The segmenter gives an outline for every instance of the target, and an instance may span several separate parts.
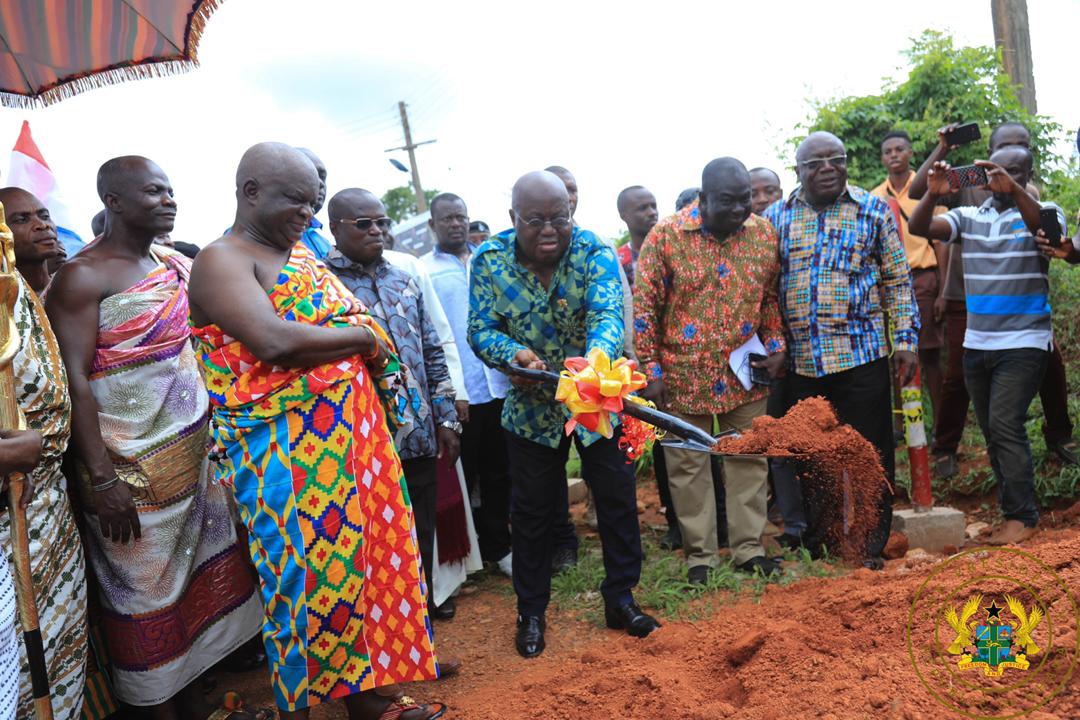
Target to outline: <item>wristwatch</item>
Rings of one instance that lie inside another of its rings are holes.
[[[463,431],[463,427],[461,423],[457,421],[443,421],[439,423],[440,427],[443,427],[451,430],[455,432],[456,434],[461,435]]]

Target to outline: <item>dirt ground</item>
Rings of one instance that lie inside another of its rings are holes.
[[[415,698],[444,701],[450,707],[446,717],[472,720],[614,718],[735,718],[757,720],[803,717],[843,720],[850,718],[962,718],[933,697],[909,657],[905,633],[912,607],[927,580],[949,560],[944,556],[927,556],[917,550],[890,562],[880,574],[861,569],[830,578],[810,578],[782,587],[770,585],[762,596],[711,596],[702,599],[705,619],[693,622],[668,621],[647,639],[637,640],[580,619],[580,614],[549,610],[546,652],[539,659],[524,660],[514,652],[514,601],[508,580],[490,578],[460,595],[455,619],[435,624],[437,646],[465,661],[461,676],[407,688]],[[1054,571],[1068,589],[1042,595],[1051,619],[1039,632],[1044,664],[1032,663],[1031,678],[1042,672],[1025,692],[994,696],[1007,682],[982,679],[979,671],[958,675],[940,650],[952,638],[936,639],[926,621],[912,633],[913,641],[928,643],[920,661],[925,663],[935,642],[942,659],[937,668],[922,668],[931,688],[959,703],[974,717],[1007,715],[1014,707],[1030,708],[1043,699],[1034,688],[1053,689],[1057,695],[1025,717],[1048,720],[1080,717],[1080,673],[1071,671],[1079,654],[1074,596],[1080,589],[1080,505],[1044,515],[1044,530],[1022,548]],[[265,671],[219,677],[220,685],[238,689],[246,699],[257,704],[273,704]],[[644,484],[639,495],[644,527],[662,524],[655,497]],[[345,718],[343,706],[316,707],[311,717],[318,719]],[[971,500],[966,508],[969,522],[980,520],[982,500]],[[957,559],[983,562],[969,553]],[[974,540],[959,551],[981,547]],[[1017,669],[1006,680],[1023,677]]]

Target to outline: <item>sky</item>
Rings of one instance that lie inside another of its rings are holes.
[[[79,233],[88,239],[90,218],[102,207],[95,193],[96,170],[110,156],[144,154],[166,170],[180,204],[173,238],[205,246],[231,224],[235,209],[235,167],[246,147],[270,139],[311,148],[326,161],[330,194],[349,186],[381,193],[410,179],[387,162],[391,156],[407,164],[406,153],[384,151],[404,144],[396,102],[408,103],[414,141],[437,140],[416,150],[423,186],[462,195],[473,219],[486,220],[495,231],[509,225],[509,190],[520,175],[552,164],[567,166],[581,187],[577,223],[607,237],[624,230],[614,203],[620,189],[640,183],[656,193],[662,215],[670,213],[680,190],[699,184],[701,168],[712,158],[727,155],[780,170],[786,189],[795,183],[783,146],[810,112],[809,100],[878,93],[884,79],[904,76],[902,51],[926,28],[950,32],[963,46],[994,43],[989,0],[915,0],[884,6],[855,2],[685,2],[679,3],[545,0],[541,3],[471,1],[355,2],[351,0],[226,0],[212,18],[200,44],[201,68],[180,76],[130,82],[89,92],[42,110],[0,109],[0,143],[14,143],[24,118],[58,181]],[[1080,26],[1080,0],[1030,0],[1028,4],[1039,111],[1071,129],[1080,125],[1075,29]]]

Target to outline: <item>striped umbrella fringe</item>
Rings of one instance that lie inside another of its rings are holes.
[[[201,0],[171,3],[181,12],[188,7],[181,37],[171,38],[137,11],[128,0],[115,0],[113,7],[123,6],[135,20],[102,10],[103,2],[84,0],[4,0],[0,13],[0,105],[22,109],[33,109],[51,105],[86,91],[131,80],[171,76],[192,70],[198,66],[198,45],[210,17],[225,0]],[[37,68],[71,67],[76,64],[85,66],[75,72],[70,72],[38,85],[26,67],[26,58]],[[56,25],[43,27],[27,22],[31,4],[42,17],[57,20]],[[82,32],[73,34],[68,27],[83,18]],[[106,64],[105,58],[125,57],[122,61]],[[78,9],[89,7],[89,17]],[[24,49],[36,44],[32,54]],[[121,40],[120,46],[108,43],[113,40]],[[167,0],[153,0],[165,6]],[[61,15],[69,22],[58,22]]]

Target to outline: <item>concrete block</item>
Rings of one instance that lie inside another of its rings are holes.
[[[588,489],[586,484],[582,478],[567,478],[569,503],[574,504],[585,502],[588,495]]]
[[[964,512],[948,507],[935,507],[925,512],[917,512],[912,509],[895,510],[893,515],[892,530],[906,535],[910,548],[921,548],[934,553],[940,552],[947,546],[959,547],[964,544],[966,523]]]

